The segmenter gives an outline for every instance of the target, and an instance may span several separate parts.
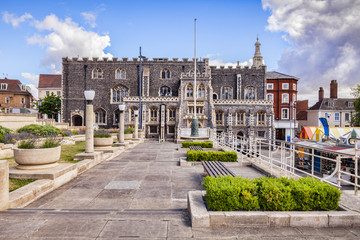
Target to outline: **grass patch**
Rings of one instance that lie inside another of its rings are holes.
[[[14,157],[8,157],[10,158],[6,158],[0,159],[1,160],[8,160],[9,164],[9,168],[15,166],[19,165],[15,162]]]
[[[9,181],[9,192],[11,192],[28,184],[35,181],[37,179],[16,179],[10,178]]]
[[[85,151],[85,141],[81,141],[83,142],[77,142],[73,145],[62,145],[61,148],[61,153],[60,160],[57,162],[62,163],[76,163],[82,160],[74,160],[74,155]]]

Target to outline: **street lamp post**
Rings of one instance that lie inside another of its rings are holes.
[[[197,91],[196,78],[197,74],[196,63],[196,20],[198,19],[195,19],[194,22],[194,30],[195,28],[194,35],[194,85],[193,89],[194,103],[194,113],[193,118],[191,124],[191,137],[197,137],[199,136],[198,129],[198,121],[196,112],[197,110],[196,101]]]
[[[134,138],[137,139],[138,137],[138,133],[139,117],[139,112],[138,110],[134,110],[135,123],[134,130]]]
[[[118,142],[120,143],[124,143],[124,118],[125,104],[123,103],[118,106],[119,108],[120,113],[119,120],[119,131]]]
[[[93,106],[92,102],[95,96],[95,91],[93,90],[85,90],[84,93],[86,101],[86,123],[85,142],[85,153],[94,153],[94,133],[93,122],[94,124],[93,117]]]
[[[41,116],[40,108],[42,105],[42,101],[40,98],[38,101],[38,116],[39,120]]]

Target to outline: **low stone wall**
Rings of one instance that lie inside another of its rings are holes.
[[[13,144],[8,144],[0,143],[0,159],[9,158],[13,157]]]
[[[188,194],[188,208],[190,212],[192,227],[195,228],[205,228],[221,226],[235,227],[246,226],[269,227],[311,227],[315,228],[326,227],[356,227],[360,226],[360,214],[354,211],[348,210],[344,207],[342,207],[341,211],[317,211],[301,212],[297,211],[283,212],[253,211],[233,211],[229,212],[219,211],[208,211],[203,198],[207,191],[190,191]]]
[[[33,124],[39,124],[37,121],[37,114],[20,114],[4,113],[0,113],[0,118],[1,126],[14,130],[18,129],[26,125]]]

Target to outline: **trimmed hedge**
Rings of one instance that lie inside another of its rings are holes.
[[[18,133],[25,133],[34,134],[42,136],[55,135],[60,134],[62,131],[59,129],[55,127],[51,126],[46,126],[34,124],[29,124],[31,125],[27,125],[17,130]]]
[[[190,150],[188,151],[187,152],[187,160],[190,161],[213,161],[232,162],[236,162],[237,160],[237,154],[236,152],[232,152],[226,151],[226,152],[206,151],[198,151]]]
[[[203,148],[213,148],[213,143],[211,142],[182,142],[182,148],[189,148],[189,146],[199,146]]]
[[[205,198],[208,208],[213,211],[255,210],[260,209],[267,211],[309,211],[314,210],[323,211],[336,210],[338,207],[341,193],[337,188],[313,178],[308,177],[297,180],[285,178],[280,178],[276,179],[272,178],[264,177],[252,180],[239,177],[225,176],[216,178],[212,177],[204,177],[203,187],[207,190]]]

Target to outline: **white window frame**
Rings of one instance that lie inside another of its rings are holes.
[[[335,113],[334,116],[334,121],[340,121],[340,113]]]
[[[6,83],[1,83],[1,90],[7,90],[8,86],[8,84]]]
[[[351,120],[350,115],[350,113],[345,113],[344,120],[348,122]]]
[[[57,95],[60,96],[61,96],[61,91],[57,91]]]
[[[288,108],[281,108],[281,119],[288,120],[290,119],[290,115],[289,117],[290,113],[290,109]],[[286,110],[287,114],[287,117],[284,117],[283,111]]]
[[[281,102],[284,103],[289,103],[289,94],[287,93],[283,93],[281,97]],[[286,100],[285,102],[286,99],[283,98],[286,96],[287,96],[287,102]]]
[[[272,83],[268,83],[267,86],[267,90],[273,90],[274,88],[274,84]],[[270,86],[271,86],[271,87],[270,88]]]
[[[295,90],[296,92],[297,88],[296,90],[296,85],[297,84],[293,83],[293,90]]]
[[[289,83],[282,83],[282,89],[285,90],[289,90]]]
[[[20,104],[21,103],[22,104],[26,104],[26,99],[25,98],[21,98]]]
[[[5,97],[5,103],[7,104],[11,102],[11,98],[9,97]]]
[[[271,94],[267,94],[266,99],[272,101],[274,101],[274,95],[270,93]],[[269,99],[269,96],[271,96],[271,99]]]
[[[292,102],[296,102],[297,101],[296,96],[296,94],[293,94],[293,97]]]

